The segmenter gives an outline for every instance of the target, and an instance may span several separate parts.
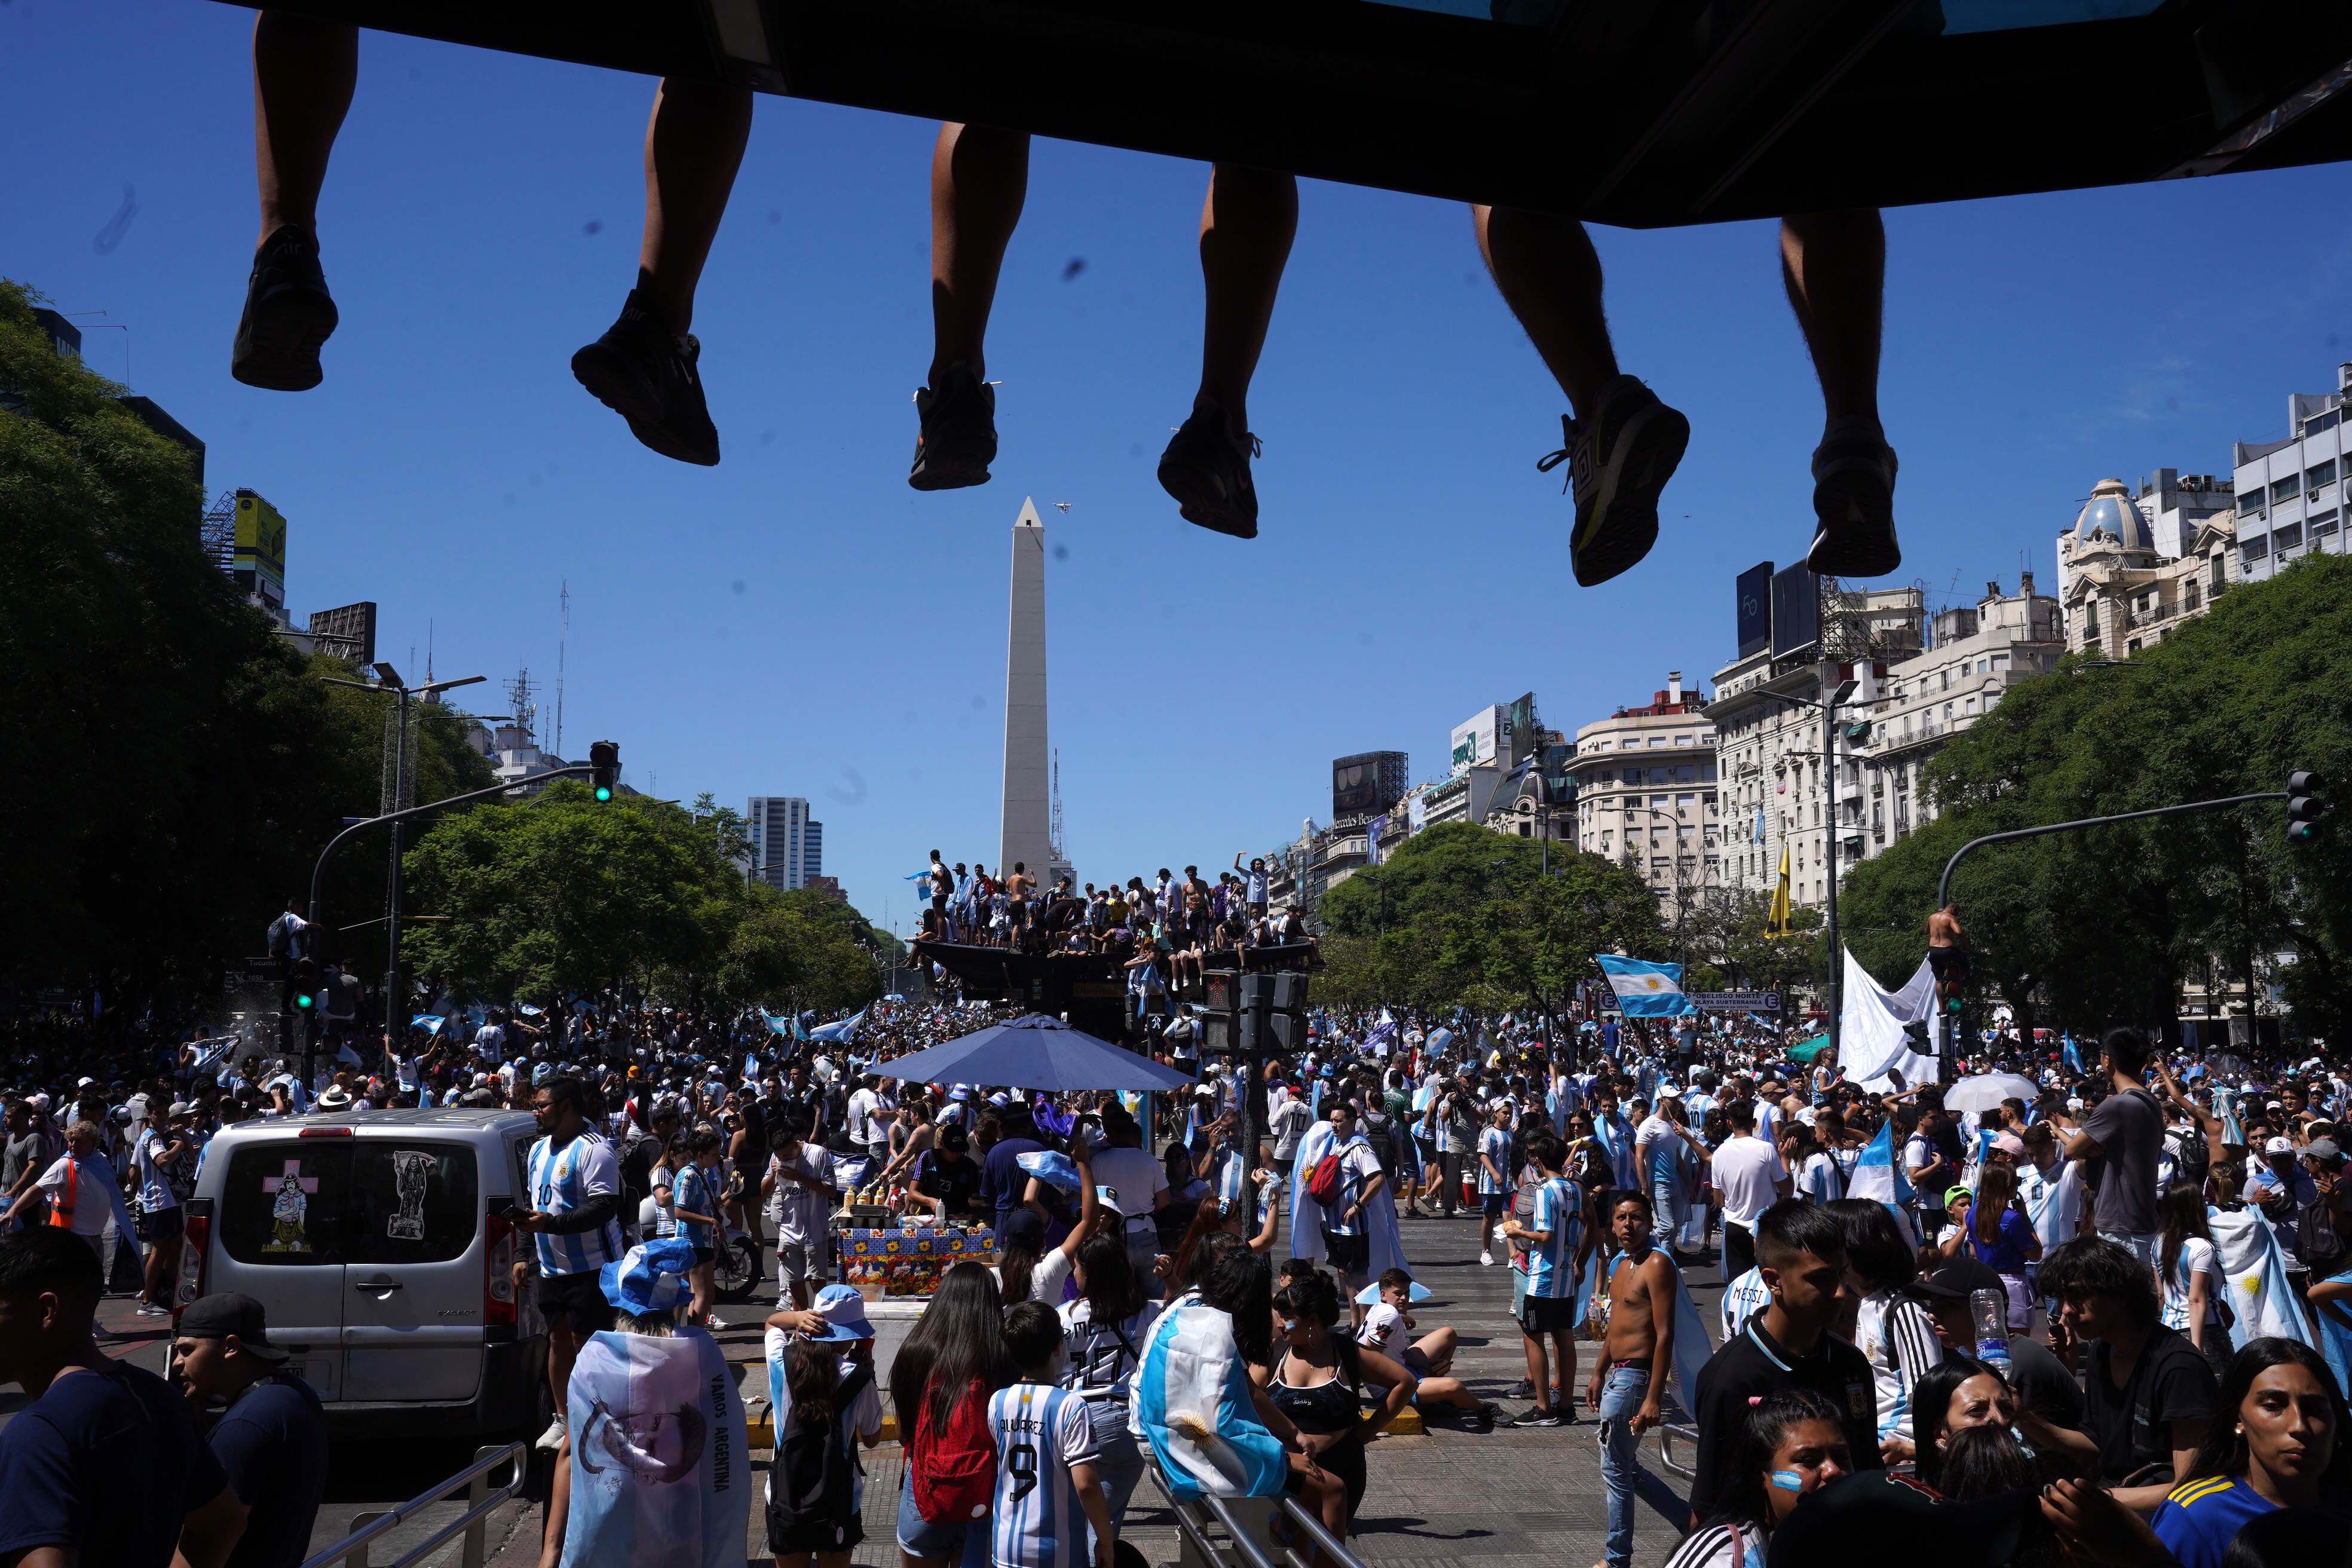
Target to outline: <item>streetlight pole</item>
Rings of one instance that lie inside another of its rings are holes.
[[[1824,658],[1818,672],[1822,699],[1823,760],[1828,867],[1824,912],[1828,943],[1828,1036],[1831,1052],[1841,1063],[1843,954],[1840,943],[1837,899],[1843,851],[1839,830],[1839,782],[1837,771],[1835,715],[1839,692],[1839,670],[1836,662]]]
[[[321,678],[329,683],[380,693],[392,692],[397,699],[393,753],[388,879],[387,916],[387,957],[383,987],[385,1032],[396,1031],[402,994],[400,959],[402,898],[403,813],[407,805],[409,769],[414,765],[406,753],[410,700],[483,681],[488,678],[478,676],[431,682],[411,689],[388,662],[379,661],[373,666],[380,679],[373,684],[331,677]]]

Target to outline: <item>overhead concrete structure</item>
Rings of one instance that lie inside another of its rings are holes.
[[[1033,500],[1026,498],[1013,530],[1006,675],[1002,832],[997,871],[1002,877],[1018,861],[1045,886],[1049,868],[1057,858],[1052,846],[1047,704],[1044,528]]]

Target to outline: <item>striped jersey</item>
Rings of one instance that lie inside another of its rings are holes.
[[[1576,1283],[1573,1263],[1582,1238],[1583,1215],[1574,1187],[1561,1176],[1547,1177],[1536,1190],[1534,1209],[1528,1229],[1549,1233],[1549,1238],[1528,1248],[1527,1296],[1536,1299],[1566,1299],[1575,1294]]]
[[[992,1551],[994,1568],[1087,1568],[1089,1527],[1072,1473],[1074,1466],[1092,1463],[1097,1456],[1093,1424],[1085,1400],[1071,1389],[1024,1382],[996,1392],[989,1402],[990,1427],[1000,1458],[992,1513]]]
[[[1490,1126],[1481,1131],[1479,1145],[1478,1191],[1482,1196],[1506,1195],[1510,1189],[1507,1178],[1510,1133],[1505,1129]]]
[[[601,1134],[584,1130],[558,1150],[550,1136],[533,1142],[528,1161],[533,1211],[559,1215],[578,1210],[593,1196],[620,1194],[619,1165],[612,1146]],[[625,1245],[617,1216],[597,1230],[564,1235],[540,1234],[535,1237],[539,1269],[545,1277],[594,1272],[624,1257]]]
[[[1769,1289],[1763,1281],[1759,1268],[1751,1268],[1733,1279],[1726,1288],[1720,1302],[1722,1331],[1721,1342],[1727,1343],[1738,1336],[1749,1319],[1770,1304]]]

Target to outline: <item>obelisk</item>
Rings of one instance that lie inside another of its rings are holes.
[[[1051,854],[1044,555],[1044,529],[1033,499],[1026,499],[1013,529],[1010,601],[1006,668],[1002,834],[997,874],[1001,879],[1019,861],[1043,884]]]

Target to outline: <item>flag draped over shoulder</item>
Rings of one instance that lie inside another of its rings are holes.
[[[1654,1017],[1677,1016],[1696,1012],[1696,1005],[1682,990],[1680,964],[1655,963],[1605,953],[1594,956],[1610,983],[1622,1012],[1628,1017]]]
[[[609,1331],[598,1332],[583,1344],[570,1383],[567,1418],[572,1443],[569,1517],[562,1568],[740,1568],[746,1560],[751,1470],[743,1411],[732,1373],[716,1342],[699,1329],[684,1328],[668,1339]]]
[[[1256,1418],[1250,1384],[1235,1342],[1231,1316],[1188,1292],[1169,1307],[1153,1326],[1131,1383],[1130,1427],[1150,1444],[1174,1501],[1216,1497],[1279,1497],[1289,1477],[1282,1445]]]
[[[1849,1186],[1850,1197],[1874,1199],[1886,1205],[1908,1243],[1917,1246],[1917,1238],[1904,1206],[1914,1200],[1915,1194],[1895,1154],[1892,1120],[1882,1123],[1874,1138],[1859,1152]]]
[[[2254,1338],[2281,1337],[2319,1349],[2302,1308],[2288,1281],[2281,1246],[2266,1217],[2253,1208],[2231,1212],[2208,1208],[2208,1217],[2227,1304],[2233,1316],[2230,1331],[2233,1348],[2242,1349]]]

